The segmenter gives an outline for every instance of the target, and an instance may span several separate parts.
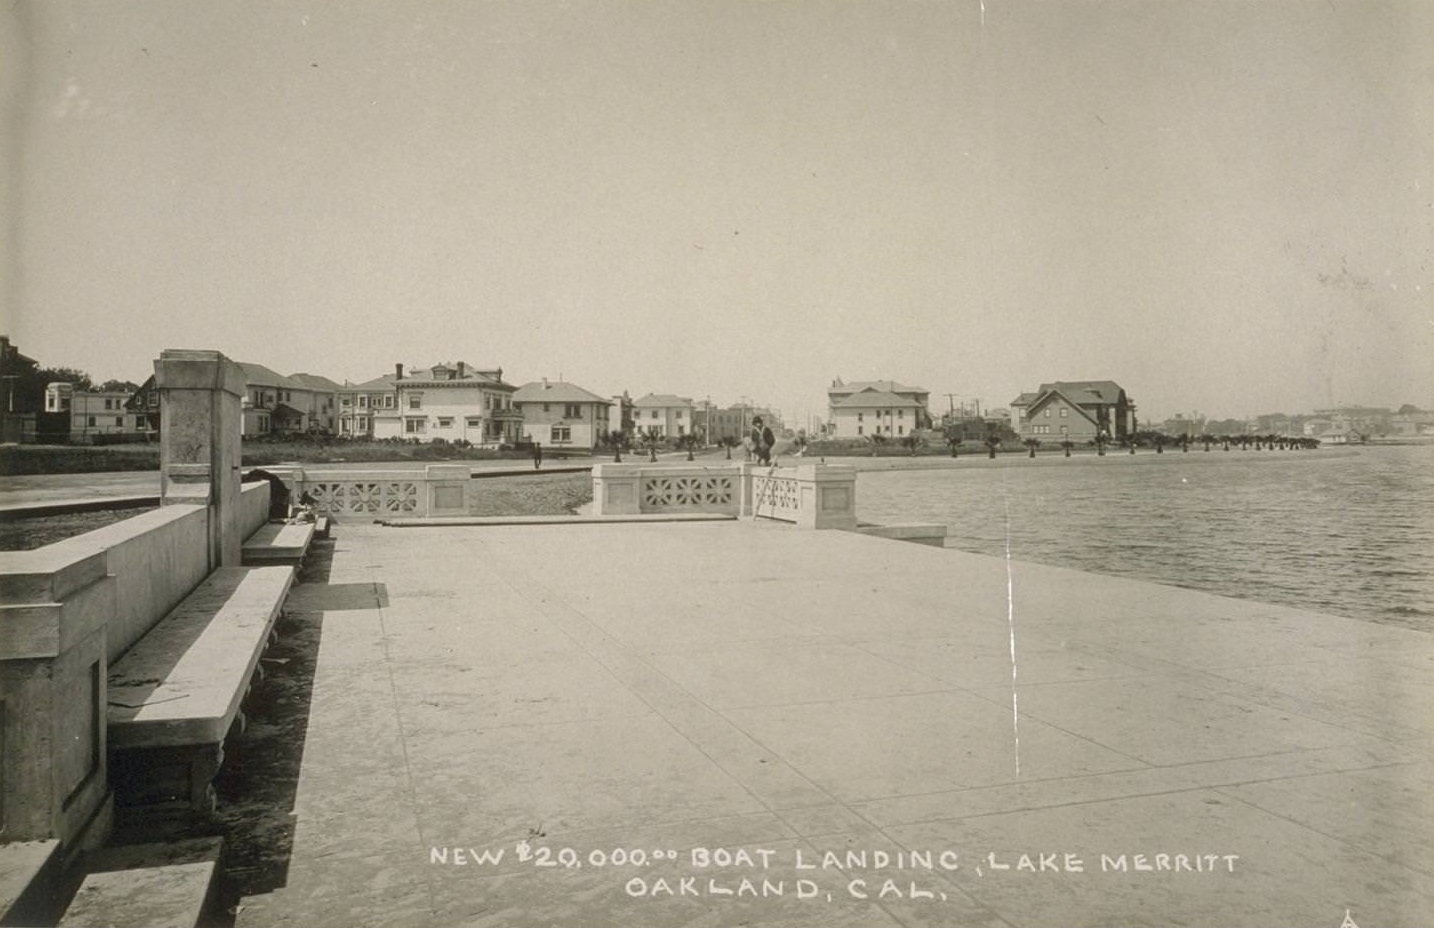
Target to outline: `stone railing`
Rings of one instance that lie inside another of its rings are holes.
[[[321,466],[271,466],[263,469],[281,478],[296,501],[304,491],[315,497],[318,513],[337,519],[371,520],[389,518],[463,515],[470,511],[470,499],[479,491],[470,478],[470,466],[461,464],[443,464],[399,470],[325,468]]]
[[[785,521],[811,528],[855,528],[855,470],[849,466],[808,464],[791,467],[769,467],[740,463],[720,465],[630,463],[594,466],[594,515],[648,514],[694,512],[717,513]]]

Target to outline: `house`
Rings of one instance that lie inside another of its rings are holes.
[[[310,431],[310,412],[314,406],[313,389],[296,379],[282,375],[263,365],[251,362],[237,362],[245,374],[245,394],[241,402],[244,437],[280,433],[296,434]]]
[[[612,428],[611,412],[612,402],[574,384],[544,379],[520,386],[512,396],[513,407],[522,414],[523,439],[551,447],[594,451]]]
[[[379,418],[390,420],[383,429],[384,434],[396,434],[402,430],[401,421],[398,417],[398,395],[394,385],[396,375],[388,374],[359,384],[345,383],[338,392],[338,434],[343,437],[371,439],[375,437],[375,421]]]
[[[1011,426],[1021,440],[1092,442],[1102,433],[1111,440],[1120,441],[1136,430],[1135,405],[1120,386],[1113,381],[1046,382],[1034,393],[1024,393],[1011,402]]]
[[[831,436],[838,438],[867,437],[875,435],[896,441],[916,430],[929,426],[930,419],[924,404],[908,395],[869,387],[830,402],[829,413],[832,425]]]
[[[483,447],[515,443],[521,438],[522,414],[511,402],[517,387],[502,380],[502,369],[481,369],[460,361],[452,365],[441,363],[428,368],[408,368],[396,363],[394,375],[360,385],[359,389],[345,387],[345,394],[366,405],[352,407],[354,416],[368,419],[369,435],[377,439],[394,437],[424,441],[462,441]],[[341,418],[344,406],[341,394],[340,406]]]
[[[915,430],[931,428],[932,420],[929,410],[929,391],[923,387],[908,386],[892,380],[845,382],[837,377],[828,389],[828,433],[833,437],[853,437],[879,434],[896,438]]]
[[[123,391],[88,391],[77,389],[72,383],[56,382],[47,385],[45,390],[44,411],[48,414],[64,414],[70,441],[80,443],[92,443],[96,437],[136,433],[140,431],[140,417],[127,409],[128,393]]]
[[[307,388],[307,392],[294,394],[294,406],[307,417],[309,431],[315,431],[325,434],[335,434],[338,430],[338,396],[343,387],[329,378],[309,373],[290,374],[291,379]]]
[[[633,402],[635,432],[638,437],[646,436],[650,429],[656,429],[660,438],[678,438],[693,432],[693,408],[692,400],[669,394],[654,394],[650,393]]]

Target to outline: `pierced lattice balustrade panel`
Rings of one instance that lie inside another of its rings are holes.
[[[355,481],[351,482],[324,482],[312,484],[307,487],[308,492],[315,497],[317,508],[321,514],[414,513],[419,509],[418,483],[410,481]]]
[[[645,476],[642,481],[641,510],[645,512],[679,510],[714,512],[730,512],[736,509],[736,479],[731,475],[676,475],[672,476]]]
[[[798,480],[788,477],[755,475],[753,479],[753,497],[754,515],[788,521],[797,521],[799,509],[799,499]]]

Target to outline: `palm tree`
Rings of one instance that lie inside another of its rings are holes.
[[[736,437],[729,435],[724,435],[719,438],[718,443],[726,449],[726,460],[732,460],[732,448],[736,446],[739,442]]]
[[[1029,457],[1034,458],[1036,453],[1036,449],[1041,444],[1040,440],[1033,438],[1025,440],[1024,444],[1029,448]]]
[[[657,458],[657,447],[663,436],[661,428],[657,426],[649,426],[641,433],[643,439],[649,448],[651,462],[656,462]]]
[[[990,459],[995,459],[997,451],[1001,444],[1000,436],[990,435],[985,440],[985,444],[987,445]]]
[[[1107,433],[1103,430],[1098,432],[1095,438],[1095,443],[1097,450],[1098,456],[1105,456],[1105,447],[1108,440]]]
[[[1067,439],[1060,442],[1061,446],[1064,450],[1064,456],[1068,458],[1071,457],[1071,451],[1075,443]]]
[[[612,448],[614,453],[614,462],[621,463],[622,460],[621,455],[627,440],[627,434],[619,430],[607,432],[603,437],[604,442]]]

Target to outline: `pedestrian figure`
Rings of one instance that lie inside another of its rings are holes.
[[[753,419],[750,437],[753,445],[753,450],[759,463],[771,465],[771,451],[775,442],[775,438],[772,430],[764,425],[762,417],[758,416]]]
[[[540,442],[534,441],[532,445],[534,466],[535,470],[540,469],[542,461],[542,451]]]

